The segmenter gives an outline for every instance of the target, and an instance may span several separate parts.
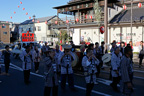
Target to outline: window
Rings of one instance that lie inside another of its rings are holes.
[[[38,26],[38,31],[41,31],[41,26]]]
[[[6,26],[2,26],[2,28],[6,28]]]
[[[117,10],[118,12],[118,8],[117,6]]]
[[[32,34],[29,35],[32,36]]]
[[[109,17],[111,17],[111,9],[109,9]]]
[[[4,35],[8,34],[6,33],[8,32],[3,32]]]
[[[69,7],[69,10],[72,10],[72,7]]]
[[[29,34],[26,35],[29,36]]]
[[[51,30],[51,26],[49,24],[48,29],[49,30]]]
[[[79,7],[81,6],[77,5],[77,9],[81,8]]]
[[[26,36],[26,34],[23,35]]]
[[[31,28],[29,28],[29,32],[32,32]]]
[[[86,3],[86,8],[89,7],[88,3],[87,5]]]

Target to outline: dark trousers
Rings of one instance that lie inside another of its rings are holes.
[[[36,72],[39,68],[39,62],[35,62],[35,70]]]
[[[92,83],[87,83],[86,86],[86,96],[91,96],[91,92],[94,86],[94,83],[90,84]]]
[[[30,71],[31,70],[24,70],[24,81],[26,84],[29,83]]]
[[[51,91],[52,89],[52,96],[58,96],[58,86],[53,86],[55,87],[45,87],[44,92],[44,96],[50,96]]]
[[[120,81],[120,77],[113,77],[113,82],[111,84],[114,90],[117,90],[117,85]]]
[[[8,61],[3,63],[5,63],[5,71],[7,74],[9,69],[10,63],[9,61]]]
[[[1,66],[0,68],[0,75],[1,73]]]
[[[139,65],[142,65],[142,62],[144,55],[140,54],[139,55]]]
[[[61,88],[64,89],[65,89],[66,83],[66,79],[68,76],[68,83],[70,88],[73,89],[74,87],[74,79],[73,74],[61,74]]]
[[[97,69],[96,77],[99,77],[101,66],[99,65],[98,64]]]

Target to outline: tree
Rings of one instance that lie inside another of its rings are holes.
[[[99,3],[98,0],[94,0],[93,11],[94,9],[94,17],[98,24],[99,27],[101,23],[101,10],[102,10],[100,6],[99,7]]]
[[[66,30],[60,30],[61,34],[59,32],[58,37],[59,41],[56,43],[59,45],[67,44],[65,43],[68,42],[69,37]],[[60,40],[62,40],[62,44],[60,44]]]

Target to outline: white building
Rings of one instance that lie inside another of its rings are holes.
[[[55,21],[56,19],[57,21],[57,16],[50,16],[48,17],[38,18],[24,21],[24,22],[20,24],[19,29],[19,33],[27,33],[28,30],[30,33],[34,33],[35,35],[35,39],[33,40],[38,41],[53,41],[53,36],[54,38],[57,33],[57,31],[54,31],[51,27],[51,23]]]

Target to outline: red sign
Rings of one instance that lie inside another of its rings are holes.
[[[105,33],[104,32],[104,26],[101,26],[100,29],[101,34]]]
[[[34,33],[29,33],[29,31],[26,32],[28,33],[22,33],[22,42],[27,42],[34,41]]]

